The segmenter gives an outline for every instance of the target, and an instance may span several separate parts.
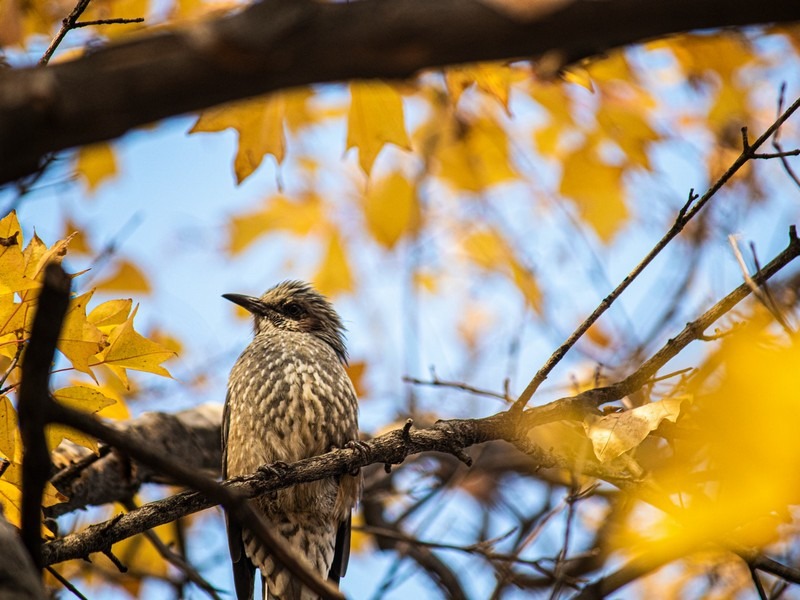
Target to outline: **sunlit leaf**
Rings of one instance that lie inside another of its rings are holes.
[[[91,193],[95,192],[102,182],[115,176],[118,170],[117,163],[114,151],[110,145],[106,143],[100,143],[82,147],[76,152],[75,167],[76,172],[81,175],[86,183],[87,191]]]
[[[229,225],[229,241],[228,246],[230,254],[238,254],[247,248],[256,240],[267,233],[273,231],[285,231],[301,236],[308,235],[313,228],[324,225],[325,221],[324,203],[317,194],[306,194],[295,200],[288,198],[281,194],[277,194],[266,200],[263,207],[257,211],[238,215],[232,218]]]
[[[602,462],[607,462],[636,447],[666,419],[674,423],[680,414],[681,405],[685,398],[669,398],[657,402],[653,402],[628,410],[599,417],[590,416],[583,424],[587,435],[592,442],[595,455]]]
[[[175,353],[144,337],[134,330],[133,323],[137,310],[136,308],[123,324],[116,327],[112,332],[108,340],[109,345],[91,365],[104,364],[115,369],[130,369],[152,373],[171,378],[171,374],[160,364],[175,355]]]
[[[445,78],[448,90],[454,103],[457,103],[463,91],[474,85],[480,90],[494,98],[501,104],[508,114],[509,110],[508,106],[511,80],[511,69],[507,64],[497,63],[478,63],[470,65],[450,67],[445,72]]]
[[[609,241],[625,222],[628,216],[628,211],[624,200],[625,192],[623,178],[624,170],[620,167],[607,164],[599,160],[594,151],[586,145],[563,158],[563,172],[560,187],[560,193],[574,201],[583,220],[594,229],[602,240]]]
[[[140,268],[129,260],[124,259],[117,262],[113,272],[95,284],[97,288],[103,289],[105,291],[112,291],[137,292],[144,294],[150,293],[151,287],[147,277]]]
[[[388,84],[380,81],[350,83],[351,102],[348,118],[347,141],[346,149],[358,148],[359,163],[364,172],[369,175],[375,160],[385,144],[390,143],[410,151],[410,142],[406,131],[402,99],[398,91]]]
[[[328,296],[333,296],[340,293],[351,291],[354,286],[354,279],[340,234],[335,230],[330,233],[327,247],[322,261],[313,279],[315,287],[322,293]]]
[[[379,180],[370,182],[363,204],[367,227],[374,239],[387,248],[392,249],[404,235],[413,236],[419,229],[421,222],[421,213],[419,203],[414,184],[401,174],[394,172]]]
[[[238,149],[234,164],[237,183],[241,183],[257,169],[266,154],[272,154],[279,165],[284,160],[286,148],[284,121],[296,129],[308,120],[306,102],[311,93],[307,88],[274,93],[267,96],[237,102],[203,111],[197,121],[191,129],[189,133],[206,132],[218,132],[229,128],[237,131],[239,135]]]
[[[14,460],[18,433],[16,412],[7,396],[4,395],[0,397],[0,453],[9,460]]]
[[[458,189],[475,192],[479,192],[493,185],[514,180],[518,177],[511,163],[506,132],[495,119],[485,116],[469,122],[465,121],[451,121],[440,139],[435,152],[439,167],[438,175]],[[436,127],[442,127],[440,122]]]
[[[95,307],[88,315],[87,320],[95,325],[98,329],[107,334],[115,327],[125,322],[129,316],[132,306],[132,299],[115,299],[103,303]]]
[[[86,306],[91,298],[93,292],[89,292],[71,300],[59,338],[58,348],[70,361],[77,370],[93,376],[89,362],[92,357],[104,349],[105,342],[103,334],[93,323],[89,322],[86,316]]]

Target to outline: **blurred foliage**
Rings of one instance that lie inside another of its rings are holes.
[[[208,109],[198,116],[190,134],[236,130],[239,139],[232,169],[238,185],[254,175],[268,156],[293,179],[225,223],[228,256],[234,261],[260,241],[279,233],[321,248],[312,280],[328,296],[358,292],[364,281],[360,260],[366,252],[416,256],[405,275],[416,294],[460,294],[468,287],[458,282],[500,278],[538,318],[547,319],[564,300],[533,252],[525,221],[563,212],[601,250],[656,214],[669,223],[686,199],[654,202],[635,181],[658,182],[664,171],[654,158],[666,145],[691,145],[687,153],[711,183],[740,152],[742,124],[768,124],[774,118],[776,89],[762,87],[770,72],[798,58],[800,34],[796,28],[677,35],[565,67],[542,60],[466,65],[428,72],[407,83],[354,82],[332,99],[320,88],[302,88]],[[793,510],[798,501],[800,378],[797,338],[776,332],[756,310],[735,318],[751,324],[720,340],[709,354],[697,357],[691,374],[664,380],[583,423],[555,423],[530,431],[530,441],[560,456],[571,466],[532,475],[559,489],[587,490],[597,482],[580,471],[589,461],[637,475],[642,483],[621,502],[585,512],[583,526],[604,552],[628,558],[644,555],[656,565],[681,557],[680,569],[642,579],[638,585],[646,597],[687,597],[710,572],[718,574],[708,590],[730,597],[751,586],[750,575],[730,554],[708,550],[707,541],[773,548],[798,556]],[[125,397],[132,384],[128,369],[170,376],[162,365],[182,343],[161,332],[145,338],[133,328],[136,309],[129,298],[92,303],[94,287],[110,292],[151,293],[150,275],[127,257],[115,257],[111,273],[82,292],[80,273],[58,349],[74,382],[54,393],[58,400],[104,416],[126,417]],[[43,265],[70,252],[98,255],[76,223],[65,222],[63,239],[48,246],[34,235],[26,246],[14,212],[0,220],[0,454],[11,462],[0,480],[0,499],[11,522],[18,520],[21,449],[13,402]],[[568,391],[588,389],[642,361],[643,346],[668,330],[669,318],[639,347],[610,325],[597,323],[586,336],[587,371],[577,374]],[[0,46],[30,47],[50,38],[74,3],[63,0],[1,0]],[[83,20],[146,16],[150,27],[163,27],[224,12],[230,5],[181,0],[165,12],[144,0],[93,0]],[[167,577],[166,562],[139,536],[114,547],[114,552],[132,571],[122,580],[112,565],[67,565],[63,575],[116,581],[135,596],[142,577]],[[472,298],[455,304],[458,337],[471,356],[496,356],[496,348],[483,343],[504,310]],[[73,168],[88,197],[119,174],[116,144],[88,146],[75,151]],[[303,137],[322,128],[342,128],[338,164],[322,164]],[[500,504],[492,472],[453,482],[490,512]],[[81,29],[81,47],[142,30],[139,25],[99,25]],[[503,193],[526,195],[533,209],[521,222],[510,222],[500,208]],[[748,164],[730,186],[743,189],[748,205],[763,198],[763,183]],[[95,440],[55,426],[47,432],[51,447],[66,439],[96,451]],[[351,363],[349,372],[362,398],[370,395],[366,374],[373,359]],[[409,507],[407,495],[385,492],[387,512]],[[353,537],[355,553],[375,551],[369,533],[359,532]],[[708,240],[703,221],[688,231],[697,247]],[[53,488],[47,488],[45,505],[63,500]],[[679,86],[691,101],[676,104]],[[328,192],[335,173],[337,199]],[[81,50],[74,48],[63,52],[62,60]],[[176,539],[167,526],[164,541]]]

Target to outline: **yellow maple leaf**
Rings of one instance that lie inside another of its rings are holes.
[[[6,294],[36,287],[36,283],[31,281],[25,277],[25,261],[22,250],[23,238],[20,226],[15,211],[12,211],[0,221],[0,294]]]
[[[152,373],[167,377],[172,377],[167,369],[160,364],[175,355],[175,353],[144,337],[134,330],[133,323],[138,307],[137,306],[126,321],[114,329],[108,339],[108,345],[91,365],[104,364],[113,370],[119,377],[121,370],[124,377],[124,369],[130,369]]]
[[[103,303],[95,307],[88,315],[87,320],[94,325],[105,334],[109,334],[112,329],[118,325],[124,323],[127,319],[132,307],[132,299],[115,299]]]
[[[83,412],[96,413],[104,408],[113,405],[117,400],[106,395],[99,388],[82,385],[76,385],[57,390],[53,392],[53,396],[66,406]]]
[[[92,323],[88,321],[86,314],[86,307],[94,292],[88,292],[71,300],[58,343],[58,348],[70,361],[75,369],[94,377],[90,367],[89,360],[103,350],[105,342],[103,333]]]
[[[438,175],[459,189],[467,191],[479,192],[493,185],[514,180],[518,177],[510,162],[507,134],[500,124],[491,116],[483,116],[468,122],[451,118],[436,147],[435,154],[439,168]]]
[[[0,480],[0,503],[3,509],[3,515],[8,522],[17,527],[21,527],[21,520],[22,492],[20,488],[6,480],[5,474]]]
[[[266,154],[272,154],[279,165],[284,160],[286,146],[284,128],[284,121],[295,130],[310,119],[307,112],[307,101],[312,92],[306,88],[273,93],[266,96],[237,102],[203,111],[188,133],[209,132],[217,132],[232,128],[238,132],[239,138],[237,153],[234,163],[234,167],[237,183],[241,183],[257,169]]]
[[[328,296],[332,296],[344,292],[351,291],[354,285],[354,281],[342,240],[338,231],[333,230],[329,236],[327,249],[319,267],[313,279],[316,288],[322,293]]]
[[[496,99],[503,107],[507,114],[509,113],[509,99],[511,80],[511,69],[506,63],[479,63],[471,65],[450,67],[445,72],[445,81],[450,95],[454,104],[457,104],[462,92],[473,85],[483,92]]]
[[[17,426],[17,419],[16,412],[8,397],[4,395],[0,398],[0,454],[4,455],[7,459],[12,461],[16,458],[17,440],[19,434]]]
[[[350,84],[351,101],[348,117],[346,150],[358,148],[358,157],[361,168],[369,176],[375,160],[385,144],[390,143],[407,150],[411,149],[405,125],[402,98],[398,91],[387,83],[379,81],[355,82]]]
[[[147,278],[138,266],[128,260],[123,259],[117,262],[115,270],[109,275],[97,283],[95,287],[108,291],[113,291],[138,292],[142,294],[150,294],[151,288]]]
[[[400,173],[394,172],[379,180],[371,182],[364,198],[363,207],[367,228],[375,240],[387,248],[392,249],[404,235],[414,236],[418,232],[421,222],[421,212],[415,185]]]
[[[75,159],[75,171],[82,176],[85,181],[87,187],[87,191],[91,193],[95,192],[101,183],[117,174],[117,165],[114,151],[108,143],[100,143],[82,147],[77,151]]]
[[[71,218],[67,218],[64,225],[63,234],[63,238],[71,237],[71,241],[69,247],[71,252],[79,254],[93,254],[93,251],[89,242],[82,228],[78,227],[72,220]]]
[[[30,282],[30,287],[38,287],[40,281],[43,276],[45,266],[50,262],[55,262],[60,263],[67,251],[67,248],[70,244],[73,236],[71,235],[55,243],[49,248],[42,241],[35,233],[23,252],[23,258],[25,263],[24,277]]]
[[[267,199],[262,208],[256,211],[236,216],[231,219],[229,226],[229,238],[228,249],[231,254],[238,254],[251,245],[255,240],[271,231],[286,231],[301,236],[307,236],[312,229],[326,223],[323,200],[316,194],[308,193],[295,200],[290,199],[282,194],[277,194]]]
[[[624,171],[621,167],[610,165],[600,161],[592,147],[585,145],[563,158],[563,170],[560,188],[560,193],[574,201],[584,222],[591,226],[603,241],[609,241],[624,223],[628,216],[628,211],[624,200],[625,192],[622,178]]]

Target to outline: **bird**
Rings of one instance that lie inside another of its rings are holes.
[[[348,358],[342,320],[328,300],[306,282],[289,280],[272,287],[259,297],[227,293],[222,296],[247,310],[253,317],[253,339],[236,360],[229,377],[222,427],[223,478],[252,473],[270,463],[282,465],[358,443],[358,404],[355,390],[345,370]],[[313,572],[337,585],[349,562],[351,514],[361,492],[361,475],[355,472],[318,481],[300,484],[250,501],[280,539],[286,542]],[[253,597],[255,569],[260,569],[265,600],[309,600],[317,598],[248,531],[228,517],[227,529],[237,600],[248,600]]]

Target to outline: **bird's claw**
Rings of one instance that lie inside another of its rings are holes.
[[[271,475],[280,479],[284,476],[289,467],[289,465],[283,461],[274,461],[273,463],[262,465],[258,467],[257,471],[261,474]]]
[[[360,459],[366,462],[370,460],[372,455],[372,451],[368,444],[360,440],[351,440],[345,444],[344,448],[353,450],[358,454]],[[354,467],[349,474],[352,476],[357,476],[360,471],[360,467]]]

